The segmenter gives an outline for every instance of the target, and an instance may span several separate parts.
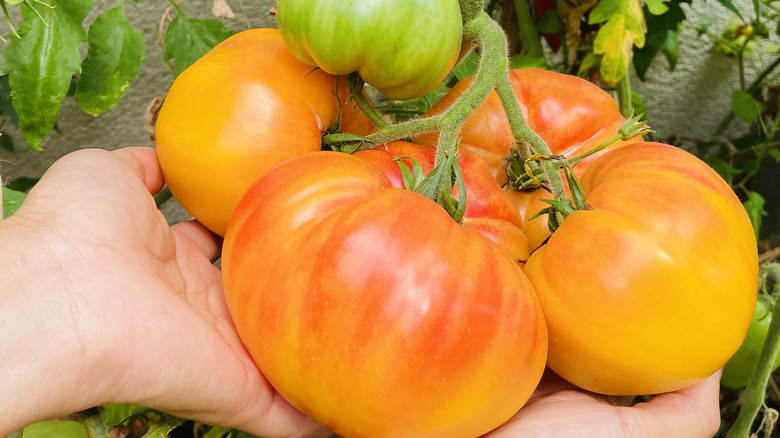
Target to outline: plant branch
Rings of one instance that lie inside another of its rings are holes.
[[[772,317],[764,344],[761,350],[756,368],[744,393],[742,406],[735,422],[726,434],[726,438],[733,438],[750,436],[750,429],[756,416],[764,403],[767,385],[775,358],[780,351],[780,302],[774,305]],[[780,294],[780,264],[774,263],[762,266],[762,283],[764,287],[771,281],[773,285],[773,296]]]
[[[539,57],[543,56],[541,40],[531,13],[530,5],[527,0],[514,0],[514,5],[518,20],[518,27],[525,51],[526,55]]]
[[[633,117],[634,113],[632,98],[632,91],[630,81],[630,76],[627,72],[617,84],[617,89],[619,108],[621,113],[625,118],[629,118]]]
[[[93,407],[79,412],[79,416],[85,428],[88,438],[109,438],[109,434],[99,408],[97,407]]]

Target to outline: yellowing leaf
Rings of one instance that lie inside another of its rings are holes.
[[[595,24],[602,23],[594,41],[593,53],[603,55],[600,69],[603,80],[612,83],[620,81],[626,73],[633,51],[633,46],[643,47],[645,42],[645,23],[642,8],[639,0],[601,0],[591,12],[589,18],[589,24]]]
[[[600,0],[573,0],[571,1],[560,1],[556,2],[556,11],[562,22],[565,30],[565,38],[569,56],[568,65],[573,65],[577,57],[578,49],[582,41],[581,26],[585,14],[593,8]]]

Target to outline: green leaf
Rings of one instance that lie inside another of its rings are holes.
[[[151,424],[148,430],[144,436],[144,438],[168,438],[168,434],[173,430],[183,424],[185,420],[180,418],[172,417],[164,420],[163,422]]]
[[[29,7],[21,8],[23,23],[19,30],[22,39],[13,38],[5,51],[1,68],[2,72],[10,75],[9,80],[13,105],[18,115],[21,129],[30,147],[39,151],[41,142],[55,126],[61,102],[67,92],[74,74],[79,73],[81,68],[81,56],[78,44],[86,40],[86,34],[81,24],[92,6],[92,0],[48,0],[54,8],[38,6],[42,19]]]
[[[731,180],[732,178],[744,173],[744,171],[735,167],[731,165],[721,158],[717,157],[707,157],[704,161],[720,175],[727,182]]]
[[[189,66],[223,40],[233,34],[220,20],[187,19],[179,8],[176,18],[172,21],[165,33],[163,45],[163,58],[167,62],[175,58],[173,74],[175,78]]]
[[[511,69],[527,68],[548,69],[549,67],[546,60],[544,56],[528,55],[522,55],[518,54],[510,57],[509,61]]]
[[[101,13],[89,29],[88,44],[88,54],[82,65],[82,73],[76,86],[75,97],[76,103],[89,114],[97,115],[114,107],[128,89],[132,81],[136,78],[145,54],[145,43],[142,34],[125,21],[122,4]]]
[[[780,162],[780,150],[775,149],[771,149],[770,151],[769,149],[769,154],[776,162]]]
[[[553,7],[544,12],[537,22],[536,27],[539,32],[543,34],[552,34],[557,33],[563,30],[563,25],[561,20]]]
[[[648,10],[652,15],[661,15],[666,13],[669,9],[667,5],[660,0],[645,0],[645,3]]]
[[[0,149],[4,150],[13,154],[15,151],[13,140],[11,136],[4,131],[0,132]]]
[[[635,91],[631,89],[631,102],[634,109],[634,114],[647,114],[646,104],[642,96]]]
[[[747,199],[743,204],[747,212],[753,227],[756,237],[758,238],[759,233],[763,217],[767,215],[767,213],[764,209],[765,200],[759,193],[752,191],[746,191]]]
[[[453,69],[452,72],[455,77],[458,81],[474,75],[477,71],[479,66],[480,58],[476,52],[472,50],[469,54],[464,57]]]
[[[29,426],[25,427],[23,431],[23,438],[86,438],[87,434],[82,423],[74,421],[42,421]]]
[[[743,90],[735,90],[732,94],[732,109],[735,115],[745,122],[749,123],[757,120],[760,115],[763,106],[757,101],[747,92]]]
[[[121,423],[132,415],[148,411],[148,408],[145,408],[128,404],[116,404],[110,403],[102,405],[102,416],[107,427],[112,427]]]
[[[594,40],[593,53],[602,55],[600,71],[603,79],[608,82],[615,83],[622,79],[626,72],[632,56],[634,46],[642,48],[645,43],[645,25],[643,12],[639,0],[601,0],[590,13],[588,20],[589,24],[602,24]]]
[[[677,37],[682,23],[686,18],[685,13],[681,6],[684,3],[691,3],[691,0],[673,0],[667,3],[668,11],[661,15],[652,15],[649,10],[645,9],[645,13],[647,29],[645,47],[634,49],[633,65],[637,75],[641,80],[645,80],[646,73],[659,51],[665,56],[669,64],[669,69],[673,70],[676,66],[679,54]]]
[[[15,126],[19,126],[18,116],[12,105],[9,81],[8,75],[2,75],[0,78],[0,112],[6,121],[10,122]]]
[[[719,3],[737,16],[742,20],[744,21],[744,19],[739,11],[734,5],[731,0],[715,0]]]
[[[2,186],[2,196],[3,218],[7,218],[16,212],[16,211],[21,205],[25,197],[25,193],[13,190],[5,186]]]
[[[591,70],[600,67],[601,57],[596,55],[591,52],[586,54],[581,62],[577,72],[577,76],[584,78],[588,76],[588,75]]]

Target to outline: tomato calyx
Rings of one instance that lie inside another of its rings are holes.
[[[422,168],[414,158],[404,156],[395,158],[401,172],[403,185],[406,189],[422,195],[432,200],[441,206],[457,223],[461,224],[466,208],[466,187],[458,162],[460,154],[456,153],[446,155],[444,160],[433,169],[428,175],[424,175]],[[455,199],[452,192],[456,183],[458,188],[459,199]],[[410,160],[412,167],[411,171],[402,160]]]

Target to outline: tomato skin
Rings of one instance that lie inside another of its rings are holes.
[[[539,305],[521,269],[487,238],[458,226],[437,204],[410,191],[393,188],[379,170],[358,157],[332,152],[316,152],[286,161],[265,174],[242,199],[228,226],[223,253],[223,277],[228,306],[244,344],[263,373],[282,396],[306,414],[343,437],[474,437],[487,432],[507,420],[529,397],[545,369],[546,329]]]
[[[681,149],[655,143],[640,143],[612,150],[590,165],[581,182],[592,210],[578,210],[567,217],[546,243],[532,254],[524,269],[535,287],[549,326],[549,367],[573,384],[594,392],[617,395],[653,394],[681,389],[716,372],[739,347],[753,312],[758,277],[756,244],[751,224],[742,205],[726,183],[709,166]]]
[[[467,195],[466,209],[461,224],[464,228],[473,230],[483,235],[507,251],[513,260],[524,263],[530,255],[530,248],[521,228],[522,221],[510,197],[496,184],[485,162],[476,153],[463,149],[459,161],[459,166],[463,177]],[[395,141],[370,150],[357,152],[355,155],[369,162],[381,170],[395,188],[404,188],[400,168],[395,159],[403,156],[402,162],[412,171],[412,160],[416,161],[426,175],[434,169],[436,149],[434,146],[418,145],[401,141]],[[455,186],[454,197],[460,199]]]
[[[524,117],[530,128],[545,141],[553,154],[572,157],[587,151],[614,137],[618,129],[625,120],[620,113],[616,103],[609,94],[594,84],[575,76],[537,69],[517,69],[510,71],[509,78]],[[468,118],[460,131],[462,148],[474,150],[486,160],[500,185],[505,183],[504,159],[509,153],[514,141],[508,121],[498,95],[494,91]],[[545,216],[529,219],[535,214],[549,205],[540,200],[551,197],[547,191],[511,191],[523,221],[523,230],[532,248],[537,248],[550,234]],[[468,78],[461,81],[446,95],[429,110],[428,115],[440,114],[452,105],[465,91],[474,79]],[[581,176],[589,164],[602,155],[604,150],[584,160],[574,167],[575,175]],[[428,144],[435,142],[437,133],[428,133],[416,140]],[[607,150],[642,141],[637,138],[627,141],[616,141]]]
[[[294,60],[285,47],[277,29],[253,29],[236,34],[217,46],[177,77],[165,99],[156,123],[156,150],[166,181],[175,197],[195,218],[217,234],[223,235],[228,219],[239,199],[255,179],[272,166],[289,157],[320,149],[322,132],[334,124],[340,106],[334,95],[335,77]]]
[[[409,99],[421,96],[441,82],[453,67],[459,55],[462,36],[462,21],[458,0],[376,0],[369,2],[349,2],[326,0],[279,0],[277,4],[278,25],[287,46],[297,59],[335,75],[347,74],[357,71],[364,80],[391,99]]]
[[[720,382],[723,386],[734,388],[741,388],[747,386],[757,365],[758,361],[772,318],[772,303],[771,298],[764,294],[760,294],[757,300],[752,319],[744,340],[738,350],[729,360],[724,367]],[[772,367],[773,371],[780,367],[780,353],[774,359]]]

